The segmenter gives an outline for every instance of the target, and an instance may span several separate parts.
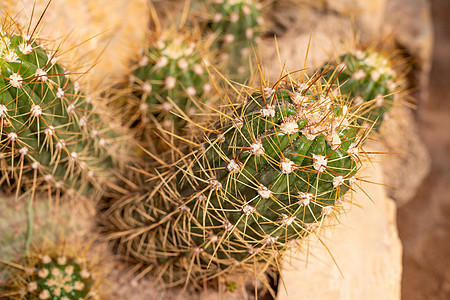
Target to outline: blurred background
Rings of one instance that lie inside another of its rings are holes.
[[[419,135],[426,147],[431,157],[431,168],[429,173],[419,186],[417,193],[410,202],[398,209],[398,227],[404,250],[403,257],[402,299],[450,299],[450,256],[450,187],[450,55],[450,24],[448,17],[450,10],[450,0],[430,0],[434,38],[428,87],[424,87],[426,96],[420,100],[416,114],[419,130]]]

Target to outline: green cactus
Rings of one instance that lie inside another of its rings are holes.
[[[230,113],[217,116],[220,120],[205,137],[205,142],[191,155],[182,158],[177,166],[178,174],[171,173],[161,181],[161,175],[155,175],[152,180],[160,183],[152,183],[146,196],[140,189],[124,194],[105,215],[109,217],[109,224],[114,232],[109,236],[121,243],[121,248],[126,250],[126,256],[134,262],[146,262],[160,267],[160,271],[175,283],[195,282],[212,278],[236,269],[255,272],[257,264],[274,267],[274,260],[296,241],[302,239],[321,225],[325,217],[338,211],[342,198],[355,180],[358,167],[358,147],[364,138],[363,131],[354,122],[354,116],[350,114],[338,91],[330,92],[329,87],[320,85],[319,80],[302,83],[289,76],[286,81],[280,80],[274,87],[244,92],[236,102],[243,103],[232,108]]]
[[[377,130],[381,124],[385,114],[393,105],[397,84],[395,81],[396,76],[392,66],[392,62],[385,56],[378,52],[367,50],[368,51],[357,50],[353,53],[348,53],[341,56],[337,59],[338,68],[334,69],[326,73],[325,78],[329,81],[337,80],[340,85],[342,94],[347,94],[353,100],[352,106],[359,107],[359,113],[361,117],[357,122],[362,125],[371,126]],[[327,63],[321,69],[325,70],[335,66]]]
[[[59,235],[66,235],[72,232],[80,232],[80,228],[79,224],[75,224],[73,216],[73,206],[68,203],[64,203],[61,207],[55,207],[55,203],[50,203],[47,201],[39,201],[42,199],[28,203],[24,201],[16,201],[13,197],[0,194],[0,261],[16,261],[25,253],[27,246],[27,242],[32,240],[40,240],[45,238],[56,242]],[[0,269],[0,286],[5,278],[5,272]]]
[[[199,40],[200,34],[195,28],[189,32],[181,32],[171,29],[165,29],[162,33],[156,32],[152,37],[149,47],[143,52],[142,57],[138,60],[137,65],[130,78],[129,82],[131,93],[124,103],[128,116],[129,127],[140,126],[138,134],[141,139],[149,136],[154,138],[153,128],[157,122],[166,130],[179,134],[181,130],[186,124],[186,119],[191,118],[200,113],[204,107],[197,104],[207,101],[212,89],[208,72],[205,67],[208,62],[207,56],[202,56],[204,44]]]
[[[17,194],[34,191],[39,185],[58,193],[63,192],[68,195],[86,193],[93,190],[100,192],[100,184],[111,177],[111,168],[113,161],[120,162],[124,157],[112,158],[122,153],[112,141],[123,138],[112,131],[97,113],[97,107],[92,104],[91,97],[82,93],[78,82],[71,79],[72,75],[57,62],[56,53],[50,54],[42,48],[37,40],[26,35],[10,34],[1,32],[0,36],[0,66],[1,70],[0,87],[0,166],[2,189],[7,190],[16,190]]]
[[[102,282],[101,276],[98,276],[99,268],[97,264],[84,257],[82,253],[69,252],[60,248],[53,247],[30,254],[23,259],[23,263],[18,269],[17,265],[12,265],[10,272],[10,282],[7,284],[2,296],[8,296],[8,299],[38,299],[42,300],[49,299],[56,300],[79,299],[90,299],[88,300],[100,299],[101,286]]]
[[[249,58],[253,52],[252,47],[256,47],[259,36],[262,31],[261,27],[262,23],[262,1],[258,0],[235,0],[231,1],[223,0],[216,0],[208,6],[208,11],[211,16],[211,28],[216,36],[219,46],[224,52],[224,56],[227,62],[227,67],[230,73],[237,73],[247,77],[248,73]]]

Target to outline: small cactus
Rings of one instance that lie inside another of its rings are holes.
[[[14,33],[14,24],[9,27],[4,27],[0,35],[0,64],[1,68],[0,89],[0,167],[2,187],[5,190],[15,189],[17,194],[33,190],[38,186],[58,192],[86,193],[94,188],[99,193],[99,184],[109,177],[114,155],[118,155],[118,148],[111,142],[116,138],[120,138],[102,121],[102,117],[96,113],[97,108],[93,104],[90,97],[81,92],[78,80],[72,80],[73,76],[58,63],[57,53],[44,50],[37,38],[21,33]]]
[[[121,241],[128,257],[134,262],[157,264],[170,280],[180,283],[199,282],[237,269],[252,273],[257,269],[256,265],[274,267],[276,258],[292,245],[320,227],[326,217],[337,212],[343,196],[351,187],[357,173],[359,146],[364,138],[363,131],[355,122],[338,90],[330,91],[330,86],[320,84],[320,80],[303,82],[297,80],[288,74],[273,87],[266,86],[258,90],[247,90],[239,97],[240,105],[232,107],[231,113],[218,115],[218,121],[205,136],[205,141],[193,154],[181,159],[176,172],[161,180],[161,175],[155,175],[151,186],[147,195],[142,195],[142,190],[138,189],[123,196],[108,213],[115,227],[111,236]]]
[[[90,300],[99,299],[102,292],[102,277],[98,275],[99,269],[98,263],[84,257],[82,252],[75,252],[62,244],[58,246],[47,247],[32,253],[23,259],[23,265],[11,264],[10,277],[10,282],[6,286],[3,296],[8,296],[8,299],[24,299],[31,300],[35,299],[43,300],[47,299],[57,300],[80,299],[88,299]]]
[[[43,201],[43,195],[31,202],[21,201],[15,201],[14,197],[0,194],[0,261],[17,261],[26,251],[31,241],[36,240],[48,239],[53,241],[57,240],[59,235],[69,235],[72,237],[81,235],[84,231],[79,222],[80,216],[87,215],[86,203],[64,203],[58,205],[53,201]],[[5,272],[0,266],[0,286],[5,278]]]
[[[219,46],[223,51],[222,58],[226,58],[228,70],[235,78],[236,72],[242,76],[247,76],[249,61],[253,51],[252,47],[256,47],[261,32],[262,20],[262,1],[258,0],[236,0],[232,1],[222,0],[216,0],[208,5],[208,12],[211,16],[210,22],[212,31],[216,35]]]
[[[352,53],[348,53],[339,57],[336,62],[338,66],[334,71],[330,71],[325,74],[325,78],[329,81],[337,80],[341,90],[342,94],[347,95],[352,99],[352,106],[357,107],[361,117],[357,122],[362,125],[366,124],[377,130],[381,124],[385,113],[390,109],[393,104],[397,86],[396,75],[391,62],[389,58],[375,51],[369,51],[357,50]],[[329,68],[332,64],[326,63],[322,68],[323,70]]]
[[[157,123],[164,129],[179,134],[181,130],[186,124],[186,119],[191,118],[200,113],[204,107],[197,103],[206,102],[208,95],[213,95],[209,75],[205,67],[208,62],[207,56],[202,56],[205,45],[199,38],[201,33],[194,29],[189,32],[182,32],[171,29],[166,29],[161,32],[157,29],[151,37],[149,47],[144,50],[132,74],[129,78],[129,85],[132,93],[123,98],[129,127],[141,127],[138,133],[139,139],[154,138],[153,129]]]

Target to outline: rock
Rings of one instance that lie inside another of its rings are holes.
[[[108,80],[113,82],[126,76],[132,58],[138,56],[139,52],[145,45],[146,30],[149,24],[149,15],[145,0],[135,0],[131,1],[123,0],[98,0],[94,1],[74,0],[60,0],[51,2],[42,22],[42,29],[39,36],[62,42],[63,55],[59,58],[63,61],[67,62],[69,66],[75,66],[77,72],[91,71],[81,80],[90,88],[96,88],[100,84],[105,82],[105,74],[108,74]],[[12,16],[21,11],[18,18],[22,25],[28,25],[34,2],[36,5],[33,20],[35,25],[49,0],[23,0],[7,5]],[[91,69],[95,64],[95,68]]]
[[[272,38],[264,38],[259,45],[259,49],[263,64],[272,80],[278,79],[280,67],[286,63],[286,67],[291,70],[297,70],[305,67],[309,69],[317,68],[330,57],[340,53],[345,49],[347,44],[351,41],[351,21],[347,18],[322,11],[306,5],[300,5],[283,8],[277,8],[272,21],[273,25],[270,26],[272,30],[268,35],[276,35],[276,41]]]
[[[373,202],[361,191],[357,191],[354,195],[354,204],[347,207],[347,212],[339,217],[339,224],[334,228],[326,228],[320,236],[325,248],[316,236],[311,237],[307,246],[303,247],[303,251],[292,254],[292,258],[285,259],[282,274],[283,282],[279,286],[278,300],[303,299],[305,295],[316,300],[325,300],[334,299],[345,300],[362,299],[369,300],[388,299],[393,300],[400,299],[400,294],[402,266],[402,248],[396,228],[396,206],[394,200],[387,198],[383,185],[361,182],[362,188],[370,195]],[[367,164],[362,175],[364,179],[370,182],[382,182],[383,178],[380,164]]]
[[[382,162],[384,178],[383,182],[386,186],[388,196],[394,199],[399,207],[404,205],[416,195],[418,187],[430,171],[431,159],[423,141],[419,136],[416,122],[412,110],[402,105],[395,105],[388,113],[388,118],[385,118],[381,127],[379,137],[383,144],[379,150],[388,154],[379,156]]]
[[[374,0],[370,1],[364,0],[342,0],[338,1],[332,0],[327,0],[327,9],[338,14],[354,20],[355,29],[359,32],[360,36],[362,42],[367,42],[373,36],[377,36],[384,24],[383,23],[385,15],[386,0]]]
[[[384,33],[393,35],[398,45],[403,48],[406,55],[409,56],[408,60],[414,63],[413,71],[410,76],[412,80],[412,84],[415,88],[419,84],[420,88],[419,92],[420,102],[426,101],[428,94],[428,89],[433,50],[433,27],[431,19],[430,0],[393,0],[387,2],[386,7]]]
[[[274,9],[266,14],[269,31],[266,39],[261,42],[260,48],[265,65],[269,65],[275,79],[280,64],[286,63],[287,68],[294,70],[304,67],[305,59],[309,44],[308,58],[305,67],[310,68],[316,68],[330,58],[354,48],[355,32],[362,43],[369,41],[380,32],[384,25],[383,20],[386,0],[369,1],[359,0],[350,0],[340,1],[324,0],[320,1],[312,0],[290,0],[288,1],[277,1],[274,5]],[[276,35],[281,61],[279,63],[278,54],[272,36]],[[311,34],[311,43],[309,43]]]

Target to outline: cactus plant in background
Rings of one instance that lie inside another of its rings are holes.
[[[156,173],[153,177],[146,196],[142,191],[142,187],[135,187],[135,191],[123,195],[105,214],[105,222],[113,232],[108,236],[116,241],[131,261],[150,264],[175,284],[190,283],[197,287],[199,282],[227,274],[235,270],[260,274],[262,269],[276,266],[278,255],[319,228],[327,216],[336,214],[345,195],[356,179],[359,147],[366,134],[356,123],[356,117],[350,113],[338,90],[331,91],[329,84],[321,84],[319,78],[305,82],[286,73],[274,86],[263,85],[261,89],[244,91],[234,101],[230,100],[230,110],[217,116],[219,120],[205,136],[198,148],[175,164],[177,172]]]
[[[48,51],[42,46],[46,41],[40,41],[33,35],[28,35],[17,29],[17,24],[4,22],[0,36],[0,65],[1,69],[0,88],[0,168],[2,189],[9,191],[13,189],[17,193],[33,191],[40,186],[55,192],[84,193],[95,187],[95,191],[100,192],[99,185],[112,175],[110,169],[114,162],[121,162],[124,158],[120,154],[117,143],[112,141],[123,139],[106,126],[93,103],[91,97],[81,92],[80,85],[77,78],[58,63],[57,51]]]
[[[6,195],[0,194],[0,261],[5,261],[16,262],[30,247],[32,240],[40,240],[47,239],[52,241],[56,241],[60,235],[77,238],[86,234],[86,230],[83,226],[84,220],[92,215],[92,210],[86,202],[82,202],[75,205],[72,203],[63,203],[59,206],[56,201],[44,201],[42,194],[36,201],[29,203],[22,201],[15,201]],[[6,272],[7,271],[0,267],[0,287],[4,282]]]
[[[236,77],[239,73],[243,77],[248,75],[249,58],[253,52],[252,47],[256,47],[257,40],[261,32],[262,18],[262,1],[258,0],[236,0],[232,1],[222,0],[216,0],[212,1],[206,1],[206,9],[207,13],[210,17],[209,21],[213,32],[217,36],[218,46],[223,50],[222,58],[226,58],[228,71],[232,77]]]
[[[16,203],[5,197],[0,197],[0,260],[13,261],[25,252],[28,233],[29,219],[28,210],[25,202],[21,201]],[[54,211],[50,209],[45,201],[39,201],[33,209],[33,215],[31,218],[34,226],[33,231],[39,235],[43,234],[49,238],[53,238],[53,232],[61,220],[55,217]],[[0,283],[1,283],[4,275],[4,271],[0,271]],[[64,215],[63,219],[67,220],[69,216],[68,215]]]
[[[45,245],[40,249],[24,257],[22,264],[10,264],[10,280],[2,294],[10,299],[42,299],[62,300],[67,299],[88,299],[90,300],[99,299],[103,291],[102,289],[103,281],[98,260],[93,258],[86,258],[85,254],[86,248],[82,251],[77,251],[60,242],[56,245]]]
[[[348,53],[341,56],[336,60],[336,64],[326,63],[322,68],[323,71],[338,64],[338,68],[334,69],[326,73],[325,77],[330,83],[336,79],[340,87],[342,94],[347,94],[353,100],[352,106],[357,107],[361,117],[358,122],[378,129],[381,124],[385,114],[391,107],[394,101],[394,96],[398,84],[396,81],[396,75],[390,59],[382,54],[375,51],[367,50],[357,50],[352,53]]]
[[[199,114],[205,107],[199,104],[210,100],[212,86],[206,67],[208,63],[208,56],[205,51],[209,44],[200,40],[200,33],[196,28],[189,31],[180,31],[176,29],[165,29],[161,31],[159,27],[151,34],[149,47],[144,50],[129,80],[130,93],[123,99],[129,127],[138,127],[138,135],[140,139],[151,141],[156,137],[153,131],[156,124],[166,130],[179,134],[185,125],[187,120]]]

